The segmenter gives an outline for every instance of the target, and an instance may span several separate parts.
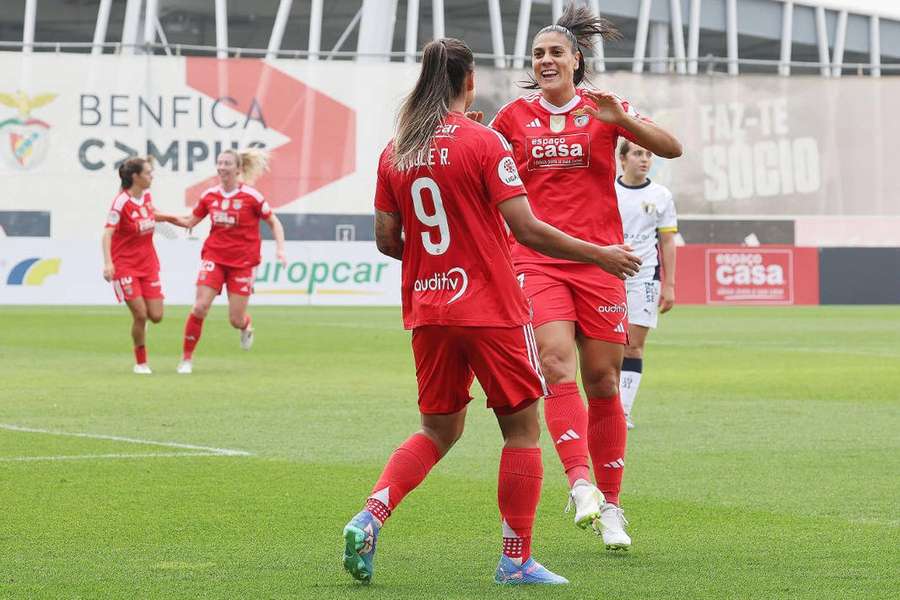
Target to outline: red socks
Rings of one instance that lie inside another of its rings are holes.
[[[618,394],[607,398],[589,398],[588,421],[588,444],[598,487],[604,495],[607,502],[618,505],[623,473],[627,431],[623,408]]]
[[[135,346],[134,349],[135,360],[136,364],[144,364],[147,362],[147,358],[146,347],[143,345],[139,346]]]
[[[424,434],[416,433],[395,450],[388,461],[366,504],[367,509],[383,524],[394,509],[406,495],[421,483],[431,469],[440,460],[441,455],[436,445]]]
[[[588,414],[576,383],[574,381],[549,385],[550,394],[545,397],[544,409],[547,426],[569,481],[570,487],[579,479],[590,481],[588,437]]]
[[[498,502],[502,519],[503,539],[503,554],[521,564],[529,560],[531,549],[532,529],[540,496],[543,472],[540,448],[504,448],[501,455],[498,485]]]
[[[190,313],[185,324],[183,347],[183,360],[191,360],[193,352],[200,338],[203,324],[203,319],[198,318],[192,313]]]

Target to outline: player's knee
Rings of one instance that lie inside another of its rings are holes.
[[[446,453],[461,437],[464,429],[464,423],[460,423],[449,426],[437,428],[429,427],[423,427],[423,431],[428,437],[434,441],[442,455]]]
[[[575,372],[574,366],[571,361],[554,352],[548,352],[541,355],[541,370],[548,384],[556,384],[565,381],[573,381],[575,376]]]
[[[643,345],[629,344],[624,348],[624,357],[626,358],[643,359]]]
[[[133,309],[132,312],[133,319],[136,324],[142,325],[146,323],[148,316],[146,309]]]
[[[163,314],[161,310],[160,312],[148,312],[148,318],[152,323],[157,324],[161,322],[163,318]]]
[[[243,329],[246,323],[246,317],[242,314],[240,315],[229,315],[229,321],[231,326],[237,329]]]
[[[192,310],[192,314],[197,318],[202,320],[206,318],[210,309],[210,305],[208,304],[197,303],[193,306]]]
[[[613,396],[618,393],[618,389],[620,373],[618,369],[608,369],[598,370],[583,373],[583,381],[586,393],[589,398],[603,398]]]

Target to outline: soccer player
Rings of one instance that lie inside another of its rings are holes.
[[[117,302],[125,302],[131,312],[133,320],[131,330],[134,347],[135,364],[132,371],[137,374],[152,374],[147,362],[146,339],[146,327],[148,318],[152,323],[159,323],[163,316],[163,292],[159,276],[160,266],[153,241],[156,222],[161,221],[180,224],[177,217],[157,212],[149,192],[153,178],[153,166],[148,158],[129,158],[119,168],[120,190],[114,199],[106,221],[102,238],[102,251],[104,259],[103,278],[112,283]]]
[[[544,568],[531,555],[532,529],[543,477],[536,402],[544,390],[526,301],[513,272],[503,220],[521,243],[553,256],[598,264],[623,277],[638,270],[639,262],[623,245],[602,248],[571,237],[533,218],[508,143],[495,132],[464,116],[475,96],[474,61],[471,50],[458,39],[439,39],[425,45],[419,79],[401,107],[395,136],[380,156],[375,197],[376,243],[381,252],[402,261],[402,307],[404,326],[412,331],[412,348],[415,359],[421,427],[392,454],[363,508],[345,527],[343,566],[355,579],[370,582],[379,532],[405,496],[419,484],[462,434],[472,379],[476,375],[487,394],[487,406],[494,410],[504,441],[499,470],[498,495],[503,543],[494,581],[506,584],[560,584],[568,582]]]
[[[668,312],[675,304],[675,279],[677,218],[672,193],[665,187],[650,180],[648,174],[653,156],[652,152],[624,139],[619,148],[619,157],[623,174],[615,181],[619,210],[623,224],[624,239],[643,260],[638,274],[625,280],[628,309],[629,333],[624,355],[620,384],[621,399],[628,429],[634,428],[631,412],[641,380],[643,364],[643,351],[649,329],[657,327],[658,314]],[[661,285],[660,269],[664,278]]]
[[[545,420],[571,487],[569,507],[575,504],[575,525],[600,531],[607,549],[628,549],[631,543],[619,497],[623,472],[627,429],[617,387],[627,333],[626,297],[623,280],[594,266],[544,257],[521,243],[513,245],[512,256],[521,282],[533,306],[535,332],[543,371],[551,391],[545,400]],[[637,142],[659,155],[673,159],[681,154],[681,144],[665,130],[637,114],[634,108],[611,93],[578,89],[588,71],[583,52],[592,47],[595,36],[614,37],[617,31],[585,8],[570,3],[557,23],[539,30],[532,43],[534,93],[515,100],[502,107],[490,125],[509,140],[536,217],[576,237],[602,245],[624,243],[614,186],[616,144],[619,136]],[[575,380],[580,358],[582,384],[588,399],[587,411]],[[593,463],[596,486],[591,482],[588,455]]]
[[[230,324],[240,331],[240,346],[245,350],[250,350],[254,337],[251,318],[247,310],[254,283],[254,269],[261,262],[259,222],[264,220],[271,229],[276,242],[276,258],[286,265],[283,227],[260,192],[248,184],[267,169],[268,155],[260,149],[250,149],[240,152],[228,148],[217,157],[218,186],[206,190],[191,214],[183,218],[185,227],[192,228],[209,214],[212,228],[202,248],[195,303],[185,323],[182,359],[176,371],[181,374],[192,374],[193,354],[201,335],[203,323],[216,296],[220,294],[223,286],[227,287]]]

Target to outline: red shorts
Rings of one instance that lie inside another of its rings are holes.
[[[145,276],[135,275],[126,275],[117,278],[112,281],[114,293],[118,302],[130,301],[140,297],[147,299],[163,299],[162,287],[158,272],[154,274]]]
[[[509,414],[526,407],[546,393],[532,328],[529,324],[512,328],[496,327],[429,326],[414,328],[412,335],[412,346],[415,360],[419,394],[419,406],[421,414],[450,414],[463,410],[471,399],[469,389],[476,375],[487,396],[487,407],[494,409],[498,414]]]
[[[518,277],[526,296],[532,304],[534,328],[553,321],[574,321],[579,331],[586,337],[619,344],[626,344],[628,327],[627,316],[627,302],[624,282],[594,265],[576,263],[572,264],[537,264],[521,265],[517,267]]]
[[[246,296],[252,295],[255,272],[254,267],[233,267],[202,259],[196,284],[206,286],[215,290],[218,295],[222,291],[223,284],[227,286],[228,293]]]

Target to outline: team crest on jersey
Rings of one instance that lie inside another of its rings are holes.
[[[654,214],[656,211],[656,205],[651,202],[642,202],[641,205],[642,210],[647,216]]]
[[[566,119],[566,115],[551,115],[549,123],[551,131],[558,133],[562,131],[565,127]]]
[[[572,112],[573,117],[573,121],[576,127],[583,128],[589,123],[590,119],[590,115],[588,115],[583,107]]]
[[[228,199],[223,199],[221,203],[221,206],[222,210],[228,210],[230,203]]]
[[[235,199],[232,203],[233,208],[236,210],[240,210],[242,206],[242,201],[238,199]]]
[[[0,93],[0,103],[19,112],[16,117],[0,121],[0,136],[4,141],[0,146],[0,150],[10,165],[22,170],[28,170],[40,164],[45,158],[49,149],[49,135],[50,125],[44,121],[31,116],[32,111],[48,104],[56,98],[58,94],[41,94],[31,97],[20,91],[14,94]]]

